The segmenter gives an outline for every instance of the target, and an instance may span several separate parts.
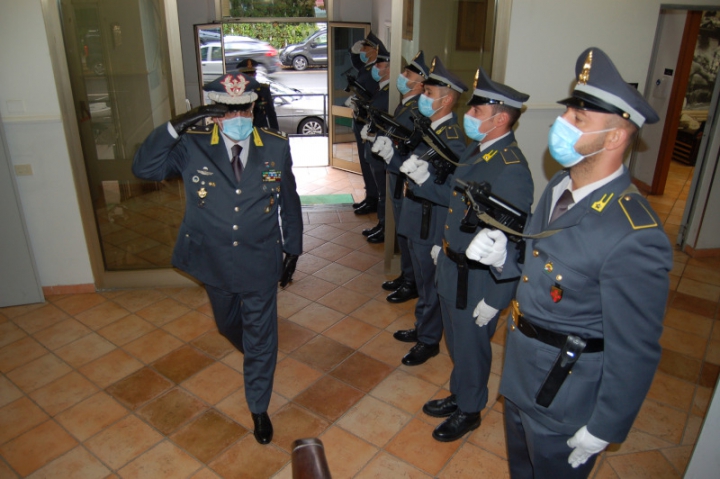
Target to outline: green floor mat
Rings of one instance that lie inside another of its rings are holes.
[[[301,204],[306,206],[309,205],[321,205],[344,204],[353,204],[353,198],[351,194],[332,194],[328,195],[300,195]]]

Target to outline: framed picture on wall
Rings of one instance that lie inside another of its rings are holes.
[[[458,1],[458,15],[456,35],[456,50],[461,51],[479,51],[483,48],[483,44],[487,14],[487,0],[478,0],[476,1]]]
[[[404,0],[403,5],[403,21],[402,38],[405,40],[413,40],[414,14],[414,0]]]

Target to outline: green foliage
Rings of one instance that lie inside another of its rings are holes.
[[[318,29],[319,24],[313,23],[236,23],[223,23],[223,36],[232,35],[244,36],[258,39],[269,43],[279,50],[290,44],[298,43],[302,41]]]
[[[315,0],[272,0],[269,2],[261,0],[230,0],[230,15],[233,17],[279,17],[283,18],[290,17],[314,17],[314,12]]]

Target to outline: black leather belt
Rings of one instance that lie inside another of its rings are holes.
[[[433,203],[426,199],[416,196],[410,188],[409,189],[406,184],[405,191],[405,195],[408,199],[421,204],[422,208],[421,226],[420,233],[420,239],[425,240],[429,237]]]
[[[456,308],[463,310],[467,308],[467,299],[469,276],[469,269],[487,269],[488,267],[478,262],[468,259],[465,254],[453,251],[449,246],[447,240],[443,239],[443,251],[446,256],[457,265],[458,272],[456,298]]]
[[[568,335],[551,331],[529,322],[523,316],[515,306],[517,302],[513,300],[512,305],[512,319],[515,327],[519,330],[526,336],[537,340],[551,346],[561,349],[565,346]],[[585,339],[586,345],[582,352],[586,353],[591,353],[602,352],[604,349],[604,338],[592,338],[590,339]]]

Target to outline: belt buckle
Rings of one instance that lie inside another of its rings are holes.
[[[513,331],[518,327],[518,323],[522,314],[520,311],[519,304],[517,300],[511,300],[511,316],[512,320],[511,329]]]

